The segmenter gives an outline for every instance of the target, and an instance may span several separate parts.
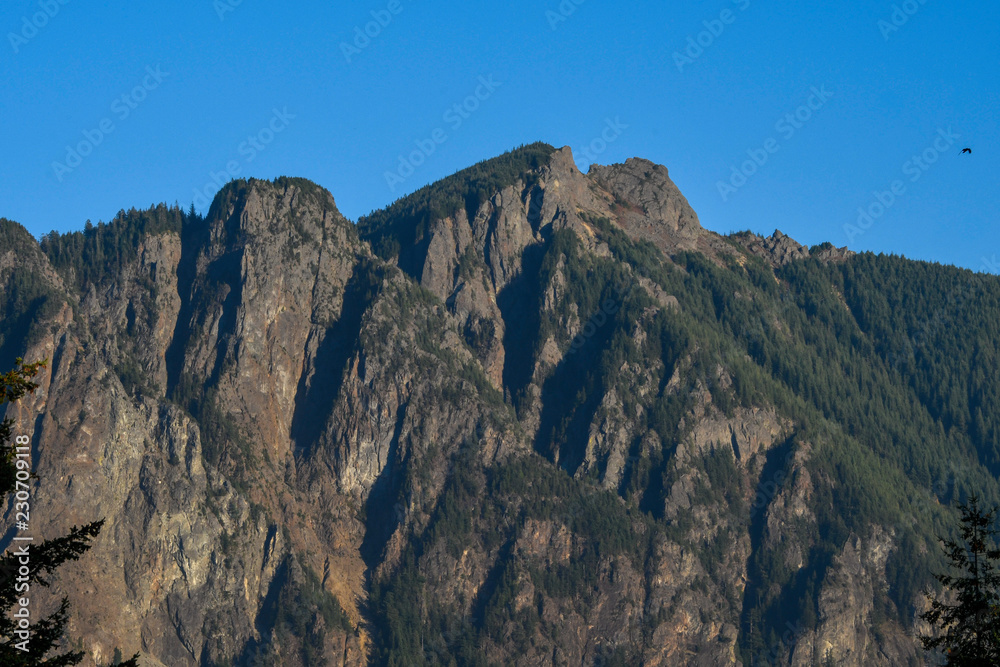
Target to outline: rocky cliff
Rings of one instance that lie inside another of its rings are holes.
[[[71,632],[94,665],[108,661],[115,646],[150,665],[625,664],[901,664],[922,660],[912,623],[921,598],[908,582],[927,579],[892,560],[915,517],[942,511],[903,464],[888,473],[923,510],[867,511],[883,491],[844,496],[855,482],[838,457],[869,461],[879,418],[853,423],[814,387],[868,387],[882,380],[836,364],[815,330],[844,329],[831,343],[839,356],[870,350],[839,287],[809,287],[851,256],[827,247],[810,250],[781,235],[722,237],[706,230],[663,167],[637,159],[580,173],[569,150],[535,145],[460,173],[355,224],[342,217],[329,193],[303,179],[237,181],[222,189],[205,218],[162,207],[147,214],[124,212],[110,224],[37,243],[16,224],[3,221],[0,279],[9,295],[0,352],[49,362],[39,391],[10,410],[20,428],[32,434],[38,481],[31,494],[39,532],[51,537],[102,516],[108,521],[90,553],[61,571],[51,590],[73,601]]]

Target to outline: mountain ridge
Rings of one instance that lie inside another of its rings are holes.
[[[111,223],[30,243],[11,222],[0,222],[0,281],[5,287],[0,353],[52,360],[37,394],[16,407],[18,423],[32,425],[40,475],[35,503],[53,533],[101,515],[110,518],[92,553],[56,584],[74,600],[73,626],[93,662],[106,661],[113,646],[143,653],[148,664],[506,664],[761,664],[815,664],[830,655],[844,664],[892,664],[920,659],[917,614],[952,500],[973,487],[997,499],[994,411],[1000,393],[991,377],[1000,287],[995,279],[902,259],[799,244],[781,234],[721,236],[704,229],[665,169],[639,159],[579,172],[569,150],[532,144],[429,186],[353,224],[339,213],[331,193],[304,179],[240,180],[223,187],[205,217],[164,206],[123,213]],[[965,312],[947,295],[969,288],[982,312]]]

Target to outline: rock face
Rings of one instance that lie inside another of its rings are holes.
[[[704,234],[696,215],[681,192],[671,180],[665,167],[640,158],[629,158],[625,163],[608,166],[593,165],[588,174],[592,180],[613,196],[612,209],[618,213],[617,221],[630,235],[650,241],[664,250],[697,248],[697,239]]]
[[[175,212],[176,226],[138,235],[133,253],[96,277],[46,245],[46,253],[15,224],[1,220],[0,283],[14,290],[17,271],[30,273],[44,307],[22,308],[33,325],[5,330],[0,352],[49,362],[38,392],[10,410],[20,429],[32,433],[39,478],[31,500],[44,538],[103,516],[108,521],[89,554],[60,571],[52,589],[73,601],[71,630],[93,665],[139,650],[144,665],[343,665],[489,662],[495,664],[745,664],[754,651],[777,664],[815,664],[829,653],[842,665],[896,664],[919,655],[909,627],[872,619],[895,539],[891,527],[874,526],[837,543],[815,593],[816,621],[788,633],[772,618],[770,645],[760,646],[752,600],[779,595],[757,570],[765,555],[793,570],[811,566],[817,500],[831,484],[809,466],[818,443],[805,441],[797,418],[739,380],[752,357],[723,350],[717,323],[680,292],[703,268],[672,263],[680,251],[701,251],[712,263],[737,246],[779,268],[811,253],[781,234],[729,242],[705,230],[663,167],[640,159],[579,173],[568,149],[541,148],[536,162],[495,178],[478,198],[466,192],[450,210],[415,197],[399,217],[353,224],[340,215],[331,194],[302,179],[233,182],[219,193],[206,219]],[[92,249],[136,226],[128,216],[76,240]],[[461,173],[440,188],[486,182]],[[399,234],[400,219],[419,226]]]
[[[379,512],[377,499],[399,485],[411,446],[430,447],[423,433],[433,433],[439,456],[446,456],[482,420],[480,400],[454,372],[469,355],[437,306],[392,267],[377,263],[326,193],[306,182],[236,184],[218,197],[206,223],[193,230],[148,237],[120,276],[68,301],[24,354],[51,360],[39,392],[15,407],[22,420],[35,422],[40,467],[47,475],[33,502],[53,535],[99,516],[109,520],[88,559],[88,577],[67,576],[59,585],[71,597],[99,602],[79,606],[73,624],[95,662],[108,659],[115,646],[169,666],[284,656],[291,661],[302,649],[282,635],[274,602],[286,595],[333,595],[347,612],[305,619],[311,633],[326,623],[325,639],[349,665],[363,660],[360,602],[365,583],[364,541],[387,542],[398,528],[384,523],[367,532],[358,514],[362,505]],[[517,448],[517,441],[495,417],[482,436],[492,445],[488,459]],[[429,408],[443,390],[467,396],[443,411]],[[442,481],[435,476],[408,490],[416,504]],[[432,354],[421,349],[420,336],[433,338]]]
[[[854,254],[846,248],[837,248],[828,243],[817,247],[811,251],[808,247],[800,244],[776,229],[770,237],[762,237],[749,232],[738,233],[732,237],[751,253],[763,259],[774,267],[784,266],[793,261],[813,256],[823,262],[835,262],[842,261]]]

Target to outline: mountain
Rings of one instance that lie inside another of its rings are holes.
[[[108,521],[90,553],[60,571],[42,605],[66,594],[72,603],[71,633],[92,664],[140,651],[144,665],[701,665],[924,664],[918,616],[942,559],[936,539],[958,525],[951,504],[971,491],[1000,501],[999,280],[946,266],[797,243],[785,235],[719,234],[706,230],[663,167],[638,158],[580,173],[569,150],[535,143],[464,170],[352,223],[340,214],[331,194],[305,179],[237,180],[222,188],[205,217],[164,206],[120,212],[111,222],[36,241],[20,224],[0,219],[0,361],[49,359],[39,391],[8,410],[34,442],[33,526],[43,538],[104,516]]]

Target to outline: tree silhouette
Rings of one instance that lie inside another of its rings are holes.
[[[83,652],[58,652],[57,645],[63,638],[68,618],[69,601],[64,597],[55,613],[22,627],[20,618],[12,618],[12,612],[22,596],[27,596],[37,586],[48,587],[48,576],[66,561],[76,560],[91,547],[90,541],[98,535],[104,522],[100,520],[81,527],[73,527],[68,535],[28,546],[28,556],[23,558],[16,548],[0,556],[0,667],[60,667],[79,664],[84,656]],[[13,420],[5,419],[0,425],[0,500],[16,490],[19,472],[25,473],[24,459],[17,459],[15,444],[11,444]],[[0,376],[0,406],[15,402],[38,387],[32,380],[45,365],[44,361],[26,365],[18,357],[14,369]],[[138,667],[138,653],[127,661],[113,663],[126,667]],[[55,655],[45,658],[55,650]]]
[[[921,636],[925,650],[941,650],[946,657],[948,665],[974,666],[1000,665],[1000,580],[995,563],[1000,557],[1000,550],[995,548],[996,531],[994,524],[997,507],[986,510],[980,507],[978,496],[972,495],[967,504],[958,505],[962,514],[961,542],[941,539],[943,548],[953,568],[961,571],[961,575],[938,574],[934,575],[946,591],[954,592],[955,604],[944,602],[927,593],[931,608],[920,617],[941,631],[936,636]]]

